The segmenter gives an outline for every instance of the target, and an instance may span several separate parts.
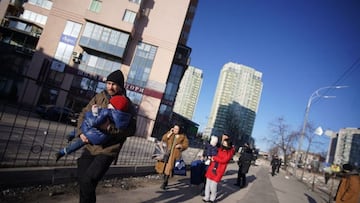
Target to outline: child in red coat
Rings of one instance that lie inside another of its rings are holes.
[[[217,155],[212,157],[212,160],[205,174],[206,178],[205,192],[205,196],[203,199],[204,202],[214,202],[216,198],[217,192],[217,186],[225,172],[228,162],[230,161],[234,154],[235,150],[230,140],[228,139],[224,139],[221,144],[221,146],[218,150]],[[213,168],[215,167],[215,163],[219,164],[218,165],[216,171],[216,173],[214,173]]]

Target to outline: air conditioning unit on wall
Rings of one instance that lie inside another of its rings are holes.
[[[73,54],[73,62],[77,64],[80,64],[82,59],[82,53],[73,52],[72,56]]]

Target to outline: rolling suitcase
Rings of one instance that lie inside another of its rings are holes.
[[[196,185],[198,185],[204,182],[205,178],[205,165],[203,161],[199,160],[195,160],[191,162],[190,171],[191,172],[190,177],[190,183]]]

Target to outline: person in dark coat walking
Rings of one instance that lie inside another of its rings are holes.
[[[248,173],[253,157],[252,149],[250,147],[247,143],[245,143],[240,154],[240,156],[238,160],[238,165],[239,167],[238,172],[237,181],[234,185],[238,186],[241,188],[243,188],[247,186],[246,178],[246,174]]]
[[[134,135],[136,130],[136,119],[137,115],[134,106],[128,97],[129,107],[128,111],[132,114],[129,126],[125,129],[120,129],[116,128],[115,124],[109,121],[105,122],[98,127],[103,132],[111,138],[104,143],[99,145],[86,144],[82,153],[77,162],[79,190],[80,203],[96,203],[96,189],[98,182],[102,179],[112,163],[116,160],[121,149],[127,138]],[[107,108],[111,98],[117,95],[122,95],[126,97],[126,90],[124,86],[124,76],[120,70],[116,70],[108,75],[106,82],[106,89],[95,95],[83,109],[79,116],[77,130],[77,134],[84,143],[89,143],[89,140],[82,131],[81,126],[84,119],[84,116],[87,112],[92,110],[92,106],[96,104],[100,108]]]
[[[278,163],[277,167],[277,171],[275,172],[279,173],[280,172],[280,168],[282,163],[282,159],[280,157]]]
[[[274,176],[276,171],[279,164],[279,160],[278,155],[274,155],[271,161],[272,171],[272,176]]]

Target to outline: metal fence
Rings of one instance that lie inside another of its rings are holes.
[[[17,105],[12,105],[8,103],[0,103],[0,168],[26,167],[61,166],[72,166],[76,165],[76,160],[80,155],[82,150],[66,156],[62,158],[56,163],[54,155],[60,148],[65,147],[68,143],[68,134],[76,128],[70,124],[43,119],[35,113],[35,107],[27,108]],[[139,166],[154,165],[155,161],[151,157],[154,151],[155,147],[154,139],[147,139],[139,136],[135,136],[127,139],[118,157],[116,164],[127,166]],[[201,151],[203,143],[199,140],[194,140],[190,139],[190,147],[183,156],[186,162],[189,163],[196,158],[197,154]],[[138,129],[138,133],[147,129]]]

